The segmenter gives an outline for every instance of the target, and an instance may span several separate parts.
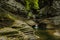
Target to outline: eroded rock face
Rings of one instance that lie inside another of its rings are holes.
[[[17,18],[11,15],[8,13],[9,15],[7,15],[8,17],[7,17],[4,15],[4,16],[0,16],[0,19],[1,20],[0,23],[3,23],[3,24],[0,24],[0,25],[3,25],[3,28],[0,29],[0,36],[12,37],[12,39],[10,37],[9,40],[19,40],[20,39],[22,40],[22,39],[24,40],[27,39],[28,40],[29,38],[28,38],[28,35],[32,34],[33,35],[33,37],[35,36],[37,38],[36,35],[34,34],[34,30],[27,23],[21,20],[18,19],[13,19],[16,18]],[[9,21],[14,20],[12,22]],[[7,25],[3,25],[3,24],[7,24]],[[7,26],[6,28],[5,26]],[[25,38],[27,36],[27,38]],[[10,24],[10,23],[12,23]],[[13,24],[11,25],[11,24]],[[8,26],[8,25],[10,25]],[[11,26],[9,27],[9,26]],[[15,37],[17,37],[15,38]],[[10,23],[9,22],[10,22]],[[2,27],[2,26],[1,26]],[[25,39],[24,39],[25,38]],[[7,40],[8,40],[8,39]]]
[[[0,36],[0,40],[7,40],[7,37],[3,36],[1,38]]]
[[[54,17],[50,18],[50,19],[54,24],[55,25],[59,25],[60,23],[60,16],[58,16]]]
[[[52,4],[52,7],[56,10],[55,14],[60,15],[60,1],[58,0],[54,0]]]
[[[60,14],[60,1],[56,0],[53,0],[52,4],[48,10],[47,15],[47,17],[52,17],[59,16]]]
[[[60,23],[60,1],[58,0],[53,0],[53,1],[50,11],[47,13],[52,15],[53,16],[49,18],[55,25],[59,25]]]
[[[58,10],[56,11],[60,11],[60,1],[54,0],[53,3],[53,8],[56,9]]]
[[[8,17],[7,18],[4,14],[0,16],[0,25],[1,27],[4,26],[6,27],[12,25],[14,21],[15,20],[13,20]],[[8,24],[8,22],[9,22],[9,23]]]

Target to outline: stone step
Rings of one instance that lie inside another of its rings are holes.
[[[16,29],[8,28],[7,27],[5,28],[0,29],[0,35],[7,35],[14,34],[18,34],[18,31]]]

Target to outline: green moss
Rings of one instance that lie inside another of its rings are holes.
[[[26,10],[30,10],[30,4],[29,6],[30,2],[27,0],[25,0],[26,4],[25,8],[26,6]]]
[[[30,8],[36,9],[40,9],[39,8],[38,0],[32,0],[34,1],[30,0],[25,0],[26,4],[26,10],[30,10]]]
[[[28,17],[32,17],[33,14],[30,12],[28,13]]]
[[[34,4],[33,8],[35,9],[39,9],[39,7],[38,0],[33,0],[33,4]]]

